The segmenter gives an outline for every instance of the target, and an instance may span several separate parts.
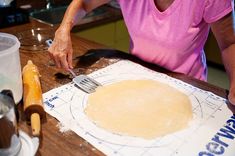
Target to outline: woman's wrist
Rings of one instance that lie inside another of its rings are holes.
[[[70,34],[70,32],[72,28],[71,24],[67,23],[62,23],[58,29],[57,32],[65,34]]]

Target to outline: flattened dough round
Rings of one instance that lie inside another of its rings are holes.
[[[184,94],[171,86],[152,80],[124,80],[113,84],[98,88],[97,91],[89,95],[87,107],[85,108],[85,112],[89,119],[95,123],[96,125],[114,133],[124,135],[141,137],[147,139],[151,139],[171,133],[182,129],[186,127],[192,118],[192,110],[189,98]]]

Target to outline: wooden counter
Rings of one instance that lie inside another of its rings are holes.
[[[219,96],[226,97],[226,90],[220,88],[198,80],[186,76],[182,74],[173,73],[151,64],[145,63],[138,59],[134,57],[127,54],[124,54],[114,50],[97,50],[106,47],[84,39],[72,36],[72,39],[74,51],[74,57],[82,55],[88,51],[94,54],[86,58],[87,57],[82,57],[80,61],[78,61],[79,59],[74,60],[75,72],[78,67],[81,69],[76,74],[85,73],[89,73],[105,66],[109,63],[109,58],[129,59],[157,71],[166,73],[171,76],[182,80],[193,85],[206,90],[211,91]],[[46,155],[55,156],[72,156],[83,155],[99,156],[103,154],[79,136],[72,132],[66,133],[60,133],[58,126],[58,121],[50,115],[46,115],[46,121],[42,125],[42,136],[40,146],[37,153],[37,156],[48,156]],[[46,92],[54,88],[62,85],[71,81],[67,73],[58,69],[50,65],[48,55],[46,51],[33,51],[20,50],[20,55],[22,68],[26,64],[27,60],[31,59],[38,67],[41,75],[41,83],[43,92]],[[21,31],[28,30],[34,28],[41,27],[48,28],[49,26],[33,21],[30,23],[26,24],[9,28],[1,29],[0,32],[5,32],[14,34]],[[26,124],[26,122],[23,114],[21,112],[20,114],[19,129],[20,129],[31,135],[30,130],[30,126]],[[20,104],[19,107],[20,113],[21,111],[22,107]],[[95,48],[96,50],[90,50]]]

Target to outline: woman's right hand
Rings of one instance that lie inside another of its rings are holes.
[[[72,63],[72,57],[73,51],[71,39],[70,33],[70,29],[63,28],[63,26],[62,26],[58,28],[55,33],[55,37],[52,44],[48,49],[48,50],[50,57],[54,62],[58,68],[62,68],[63,69],[68,70],[73,68]]]
[[[77,23],[77,20],[85,16],[86,12],[88,12],[101,5],[109,2],[111,0],[91,0],[87,1],[81,0],[73,0],[67,9],[64,16],[63,20],[60,26],[55,33],[55,37],[52,44],[49,48],[48,50],[51,58],[55,63],[58,68],[62,68],[66,70],[72,69],[72,56],[73,52],[70,34],[70,30],[72,29],[73,25]]]

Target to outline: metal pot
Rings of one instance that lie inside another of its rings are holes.
[[[21,142],[19,136],[17,125],[15,106],[16,106],[13,98],[12,93],[10,90],[4,90],[0,92],[0,155],[4,155],[8,156],[9,155],[13,156],[18,154],[21,148]]]

